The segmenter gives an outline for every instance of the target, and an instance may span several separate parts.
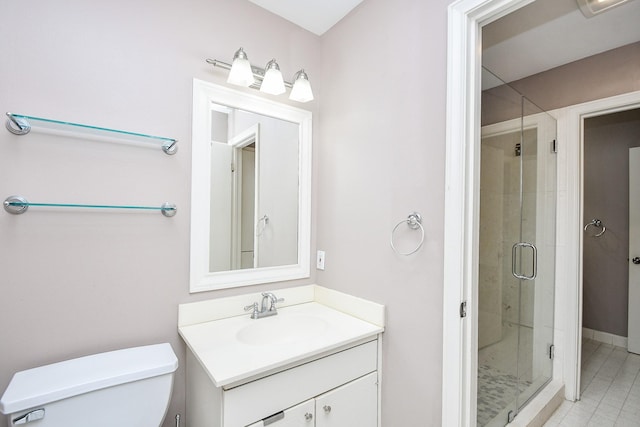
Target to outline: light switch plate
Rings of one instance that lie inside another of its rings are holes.
[[[318,250],[317,253],[317,263],[316,268],[319,270],[324,270],[325,268],[325,252],[320,250]]]

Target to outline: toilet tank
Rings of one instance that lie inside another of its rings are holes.
[[[125,349],[78,358],[15,373],[0,401],[0,412],[7,415],[9,427],[22,425],[36,427],[158,427],[164,419],[170,399],[173,383],[173,375],[178,365],[178,361],[169,343]]]

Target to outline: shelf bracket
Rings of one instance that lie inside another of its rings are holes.
[[[6,126],[7,130],[13,134],[18,135],[24,135],[29,133],[31,129],[31,126],[28,120],[22,117],[18,117],[8,112],[6,114],[8,118],[6,122]]]

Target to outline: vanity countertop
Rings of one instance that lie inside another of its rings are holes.
[[[332,308],[314,301],[278,308],[278,315],[252,320],[249,315],[235,316],[178,327],[179,333],[217,387],[232,386],[258,376],[270,373],[320,356],[328,352],[371,339],[383,331],[383,327],[360,319]]]

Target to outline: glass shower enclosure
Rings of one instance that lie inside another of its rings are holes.
[[[551,379],[552,375],[555,272],[556,154],[556,122],[552,117],[487,70],[483,71],[480,201],[478,306],[478,365],[477,426],[505,426]]]

